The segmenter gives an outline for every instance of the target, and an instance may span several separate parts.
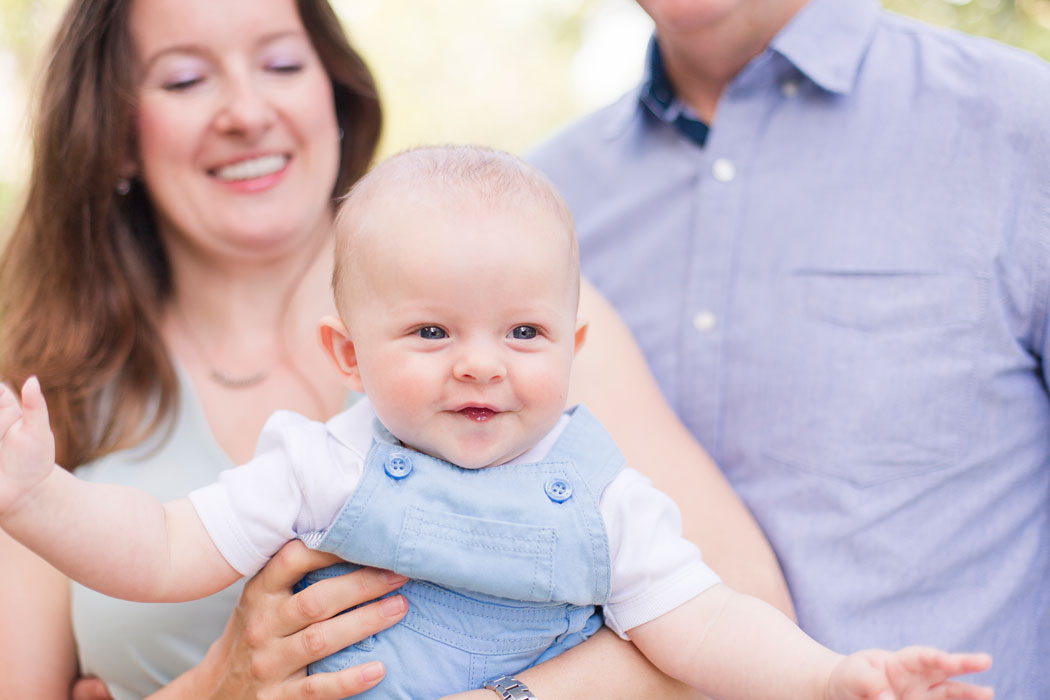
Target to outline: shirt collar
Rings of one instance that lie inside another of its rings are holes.
[[[704,146],[710,129],[688,106],[676,97],[669,78],[666,73],[655,36],[650,42],[648,53],[647,78],[643,84],[640,99],[654,116],[671,125],[682,135],[700,147]]]
[[[831,93],[850,94],[877,23],[880,10],[879,0],[810,0],[773,39],[769,49],[780,54],[817,85]],[[646,71],[641,83],[610,108],[612,114],[606,136],[611,139],[619,135],[640,110],[648,109],[663,120],[673,119],[678,113],[674,96],[660,60],[655,35],[650,40],[646,62]],[[764,55],[759,55],[751,63],[764,59]]]
[[[687,107],[678,100],[663,65],[655,34],[650,39],[646,55],[645,71],[641,83],[609,108],[612,112],[612,117],[609,121],[606,136],[611,139],[619,135],[640,111],[647,110],[655,117],[671,125],[680,114],[689,114]]]
[[[851,92],[877,23],[880,10],[879,0],[811,0],[792,19],[771,42],[771,48],[789,61],[802,73],[820,87],[830,92],[845,95]]]
[[[647,51],[646,64],[646,70],[640,94],[640,100],[655,114],[665,121],[671,121],[681,108],[666,72],[656,39],[655,34],[650,40]]]

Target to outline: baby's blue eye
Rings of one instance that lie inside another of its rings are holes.
[[[431,340],[443,339],[447,337],[447,333],[441,328],[437,326],[427,326],[419,329],[417,333],[421,338]]]
[[[525,340],[534,339],[537,335],[537,330],[535,327],[528,325],[522,325],[514,328],[511,332],[511,337],[515,339]]]

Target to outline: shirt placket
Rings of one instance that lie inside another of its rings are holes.
[[[736,322],[733,294],[741,263],[741,231],[754,151],[768,103],[757,83],[772,81],[761,61],[726,91],[718,107],[718,119],[708,135],[705,149],[698,151],[694,206],[690,226],[690,263],[683,316],[680,320],[681,336],[680,385],[697,388],[680,394],[680,415],[718,463],[723,459],[724,422],[726,411],[726,384],[731,334]]]

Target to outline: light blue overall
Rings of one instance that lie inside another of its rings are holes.
[[[387,677],[375,688],[355,698],[424,700],[479,687],[489,678],[518,671],[563,652],[587,638],[602,625],[594,606],[605,602],[610,592],[609,543],[598,505],[601,493],[625,463],[611,438],[586,408],[578,407],[544,461],[468,470],[404,448],[378,422],[360,483],[317,548],[357,563],[393,570],[413,579],[400,589],[410,603],[407,617],[398,625],[311,665],[310,673],[336,670],[377,659],[387,666]],[[339,565],[308,574],[301,585],[346,572],[356,566]]]

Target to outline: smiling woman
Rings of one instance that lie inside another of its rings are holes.
[[[289,16],[291,5],[264,5],[265,11],[235,3],[133,2],[130,18],[137,59],[142,68],[136,107],[137,161],[126,166],[140,177],[159,213],[158,230],[171,256],[187,248],[236,262],[245,255],[269,257],[286,255],[290,250],[313,250],[327,238],[331,214],[327,197],[339,167],[339,135],[330,80],[305,31]],[[228,25],[247,27],[246,31],[229,34]]]
[[[58,30],[41,93],[33,164],[25,203],[0,263],[0,376],[15,384],[36,373],[48,398],[60,462],[88,480],[140,485],[159,495],[179,496],[251,454],[261,424],[277,408],[289,408],[324,419],[350,400],[315,343],[301,342],[320,315],[334,309],[329,289],[332,204],[370,163],[379,133],[380,109],[370,74],[324,1],[168,0],[78,0],[70,5]],[[389,625],[401,617],[371,605],[335,627],[327,617],[397,587],[366,571],[307,596],[317,617],[279,610],[292,599],[291,583],[328,559],[293,547],[245,587],[237,617],[223,630],[240,590],[184,607],[136,606],[74,588],[71,612],[66,582],[30,554],[0,535],[0,584],[7,593],[1,606],[0,661],[5,691],[38,698],[66,697],[79,662],[81,672],[101,674],[116,698],[142,697],[172,680],[192,697],[301,684],[301,670],[314,658],[302,647],[302,635],[326,634],[342,646]],[[335,677],[341,697],[378,683],[382,668],[357,668]],[[269,650],[269,662],[259,661],[258,644]]]

